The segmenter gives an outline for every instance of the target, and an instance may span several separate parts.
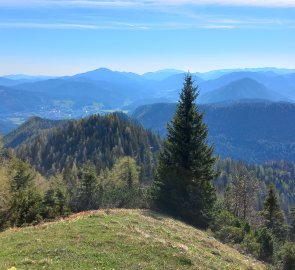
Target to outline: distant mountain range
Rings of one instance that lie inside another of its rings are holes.
[[[181,74],[185,73],[185,71],[173,69],[163,69],[165,70],[161,70],[154,72],[148,72],[144,74],[143,73],[143,78],[144,77],[149,80],[156,80],[160,81],[165,79],[169,77],[174,75]]]
[[[215,153],[222,156],[224,158],[228,157],[253,163],[259,163],[271,160],[286,160],[295,161],[295,104],[282,102],[274,103],[257,101],[256,103],[250,102],[240,102],[226,103],[207,105],[200,105],[200,111],[205,112],[204,120],[207,124],[209,129],[209,142],[213,144],[215,149]],[[174,114],[176,107],[176,103],[160,103],[142,106],[136,109],[132,116],[138,120],[145,128],[150,129],[158,133],[164,138],[166,134],[166,128],[167,122],[171,120]]]
[[[278,101],[287,100],[287,98],[280,94],[267,88],[266,86],[260,83],[253,79],[247,78],[243,78],[238,80],[231,82],[226,85],[201,96],[199,100],[200,103],[215,103],[228,101],[251,100],[263,100]]]
[[[0,118],[8,122],[12,119],[18,118],[22,121],[33,115],[56,119],[69,118],[76,118],[95,113],[103,113],[116,110],[126,110],[131,111],[140,105],[158,102],[177,102],[186,72],[172,69],[150,72],[140,75],[135,73],[114,71],[104,68],[71,76],[51,78],[39,76],[11,75],[0,77]],[[268,68],[263,69],[227,70],[220,70],[203,73],[193,73],[193,78],[198,87],[200,95],[198,101],[205,104],[212,103],[247,100],[255,102],[262,100],[295,102],[295,70]],[[0,134],[8,131],[6,129],[2,129],[0,124]]]
[[[13,74],[9,75],[3,76],[5,78],[17,81],[37,81],[49,79],[54,78],[53,76],[49,76],[35,75],[37,76],[33,75],[19,74]]]
[[[12,75],[8,75],[0,77],[0,85],[3,86],[14,86],[19,84],[22,83],[34,82],[53,78],[55,77],[49,76],[35,76],[20,74],[10,74]]]
[[[34,92],[18,90],[19,89],[13,89],[8,87],[0,86],[0,114],[2,113],[19,112],[27,112],[32,110],[36,110],[36,109],[44,104],[51,102],[51,100],[45,95],[47,94],[42,94]]]

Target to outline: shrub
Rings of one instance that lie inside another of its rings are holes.
[[[273,237],[269,231],[265,227],[258,232],[257,242],[260,244],[259,253],[259,258],[266,261],[271,261],[273,257],[274,249],[274,242]]]
[[[31,189],[27,190],[24,190],[15,194],[14,195],[11,206],[9,210],[9,221],[12,226],[23,226],[29,224],[36,224],[42,220],[41,214],[42,204],[42,197],[35,190]]]
[[[220,231],[225,225],[235,226],[236,220],[236,219],[232,213],[227,210],[223,209],[221,210],[217,210],[214,216],[214,220],[211,225],[210,228],[214,231]]]
[[[284,245],[281,249],[278,254],[278,261],[279,269],[286,270],[294,270],[295,268],[295,247],[294,243],[286,242]]]
[[[255,232],[254,234],[252,230],[251,232],[247,233],[244,237],[242,244],[243,249],[248,253],[252,254],[257,257],[259,256],[260,245],[257,241],[257,239],[255,235]]]
[[[219,239],[224,242],[229,243],[227,242],[237,243],[241,243],[243,240],[244,234],[242,229],[237,227],[231,226],[223,226],[223,228],[219,231],[216,234]]]

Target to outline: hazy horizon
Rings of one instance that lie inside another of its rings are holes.
[[[20,76],[45,77],[57,77],[70,76],[77,75],[77,74],[89,72],[101,69],[106,69],[110,70],[114,72],[123,72],[132,73],[140,75],[143,75],[147,73],[161,72],[168,71],[177,71],[180,73],[184,73],[188,72],[192,74],[197,73],[203,74],[212,72],[225,71],[243,71],[264,69],[285,70],[289,70],[293,72],[294,69],[295,71],[295,65],[294,68],[278,67],[270,67],[264,66],[266,67],[248,67],[226,68],[207,70],[203,71],[193,70],[183,70],[176,68],[170,67],[161,69],[153,70],[148,70],[144,72],[138,72],[127,70],[119,70],[113,69],[109,67],[101,67],[95,68],[91,70],[82,70],[81,72],[73,73],[68,73],[57,75],[50,74],[32,73],[18,73],[0,74],[0,77]]]

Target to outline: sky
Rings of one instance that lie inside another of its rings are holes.
[[[5,0],[0,0],[0,75],[14,74],[69,75],[105,67],[115,70],[142,73],[167,68],[173,68],[193,72],[201,72],[218,69],[265,67],[295,68],[295,0],[151,0]]]

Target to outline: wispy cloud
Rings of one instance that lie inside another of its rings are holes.
[[[235,6],[246,6],[267,7],[295,7],[295,1],[293,0],[157,0],[159,1],[154,1],[154,3],[160,3],[168,5],[181,5],[185,4],[196,5],[214,5]]]
[[[45,29],[92,30],[136,30],[140,31],[155,30],[170,30],[193,29],[270,29],[295,29],[295,20],[284,20],[256,19],[248,18],[243,19],[219,18],[207,16],[198,16],[197,19],[186,21],[181,20],[169,21],[139,22],[108,20],[97,22],[94,21],[90,23],[78,22],[75,23],[71,22],[67,23],[55,22],[43,22],[41,21],[37,22],[19,21],[11,22],[13,21],[6,22],[0,21],[0,28],[41,29]]]
[[[35,23],[23,22],[0,22],[0,28],[16,28],[37,29],[65,29],[86,30],[97,30],[112,29],[116,29],[145,30],[150,29],[146,26],[133,24],[131,24],[120,22],[111,22],[107,23],[106,21],[105,23],[98,25],[92,24],[88,24],[66,23],[39,23],[33,22]]]
[[[0,23],[0,28],[30,28],[53,29],[99,29],[99,27],[95,25],[84,24],[80,24],[60,23],[33,23],[23,22],[11,23],[13,22],[3,23],[4,22]]]
[[[237,27],[233,25],[223,25],[219,24],[213,25],[215,24],[208,24],[210,25],[205,25],[201,26],[201,28],[208,29],[233,29]]]
[[[197,8],[201,5],[246,5],[251,6],[255,5],[266,6],[295,6],[295,0],[283,0],[279,1],[273,0],[200,0],[144,0],[140,1],[134,0],[24,0],[0,0],[0,5],[12,5],[13,9],[23,4],[25,8],[35,7],[37,8],[20,14],[18,11],[14,14],[12,11],[6,22],[5,17],[0,18],[0,28],[25,28],[64,29],[99,30],[103,29],[136,30],[166,30],[191,29],[295,29],[295,18],[289,15],[288,17],[280,15],[273,18],[273,11],[269,12],[257,13],[264,15],[261,16],[251,10],[247,12],[240,12],[244,8],[237,9],[219,8],[209,9]]]

